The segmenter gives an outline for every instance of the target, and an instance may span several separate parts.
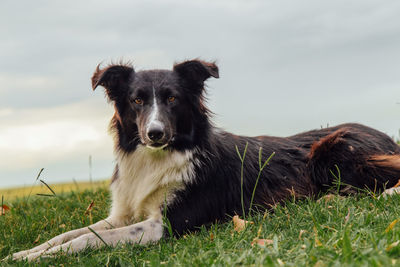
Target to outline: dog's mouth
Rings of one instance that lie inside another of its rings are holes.
[[[148,148],[154,150],[154,151],[161,150],[165,150],[174,145],[175,142],[177,137],[175,135],[170,138],[171,139],[166,140],[163,142],[147,142],[143,140],[142,139],[142,144]]]
[[[165,149],[168,145],[168,143],[153,143],[149,144],[145,144],[147,148],[154,150],[161,150]]]

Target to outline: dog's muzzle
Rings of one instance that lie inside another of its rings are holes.
[[[150,124],[147,129],[146,136],[146,146],[153,149],[160,149],[165,148],[168,144],[168,138],[167,138],[164,125],[160,122],[156,121]]]

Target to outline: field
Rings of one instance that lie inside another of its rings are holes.
[[[14,188],[0,189],[0,197],[2,197],[7,201],[12,201],[18,199],[16,198],[21,198],[29,196],[33,196],[39,194],[53,194],[47,186],[43,183],[37,181],[34,186],[30,186],[20,187]],[[86,190],[94,190],[98,188],[103,188],[108,187],[109,181],[95,181],[91,182],[68,183],[52,184],[48,186],[53,190],[56,195],[59,194],[67,193],[72,191],[79,192]]]
[[[229,221],[223,224],[216,224],[207,229],[203,227],[194,233],[188,234],[180,238],[167,238],[158,243],[143,246],[133,245],[121,245],[115,249],[109,248],[90,250],[71,256],[60,253],[56,258],[47,258],[40,261],[41,266],[180,266],[231,266],[235,265],[256,266],[381,266],[400,265],[400,223],[396,223],[400,215],[400,210],[397,206],[400,201],[400,196],[377,199],[372,193],[364,193],[356,196],[341,197],[334,195],[326,195],[317,201],[310,199],[297,200],[293,199],[282,205],[274,206],[271,211],[254,215],[246,219],[253,222],[240,232],[235,231],[233,223]],[[53,236],[72,229],[85,226],[106,216],[110,202],[108,190],[105,186],[95,189],[58,194],[54,197],[34,195],[4,202],[10,209],[0,219],[0,258],[4,258],[10,253],[29,248],[47,240]],[[6,261],[2,265],[27,266],[27,262],[18,262]],[[90,213],[84,211],[93,200],[94,206]],[[261,244],[251,244],[256,237]],[[34,266],[39,263],[30,263]]]

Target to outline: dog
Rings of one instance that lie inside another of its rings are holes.
[[[110,129],[114,139],[116,162],[111,184],[112,205],[109,217],[90,226],[64,233],[32,249],[12,254],[13,259],[34,259],[53,255],[60,251],[75,253],[88,247],[97,248],[106,245],[113,246],[124,243],[137,244],[156,242],[169,233],[165,225],[177,236],[196,230],[200,226],[225,221],[233,215],[264,210],[293,196],[302,197],[312,197],[328,191],[340,178],[341,189],[366,189],[382,191],[395,185],[400,177],[400,148],[388,135],[371,128],[358,124],[346,124],[302,133],[285,138],[266,136],[249,137],[235,135],[213,126],[210,113],[205,102],[205,82],[209,77],[219,78],[219,70],[215,63],[194,59],[175,64],[172,70],[146,70],[136,72],[130,64],[112,64],[103,68],[97,67],[91,79],[93,91],[99,86],[104,87],[108,100],[115,106],[115,112],[111,120]],[[261,162],[270,157],[267,165],[260,173]]]

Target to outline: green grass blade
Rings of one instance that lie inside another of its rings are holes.
[[[90,227],[87,228],[90,230],[98,239],[99,237],[99,241],[100,239],[105,245],[107,248],[109,246],[101,237],[97,232]]]
[[[39,181],[44,184],[53,194],[55,197],[56,195],[56,194],[53,190],[47,183],[42,180]]]
[[[250,203],[249,209],[249,213],[251,212],[253,203],[256,190],[259,180],[263,170],[265,167],[269,162],[275,154],[275,152],[272,152],[270,156],[268,158],[264,163],[262,167],[261,164],[261,152],[262,148],[260,148],[259,151],[259,164],[260,168],[258,174],[255,184],[253,188],[253,190]]]
[[[240,173],[241,177],[240,179],[241,185],[240,183],[241,189],[241,202],[243,217],[245,220],[246,216],[244,202],[244,192],[243,188],[244,170],[244,162],[247,151],[248,146],[248,142],[246,142],[246,145],[242,156],[241,153],[240,153],[237,145],[235,145],[236,150],[241,162],[241,169]]]
[[[44,169],[45,168],[41,168],[34,182],[31,187],[29,194],[28,193],[27,200],[26,199],[27,203],[30,197],[34,187],[37,181],[41,175]]]

